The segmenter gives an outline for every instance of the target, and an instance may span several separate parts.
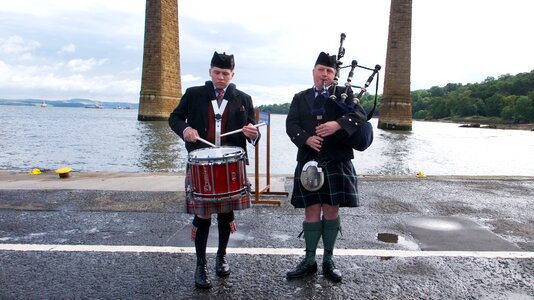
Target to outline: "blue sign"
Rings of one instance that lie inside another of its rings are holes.
[[[268,126],[271,124],[269,124],[270,120],[270,115],[266,112],[260,112],[259,121],[259,123],[265,123],[267,127]]]

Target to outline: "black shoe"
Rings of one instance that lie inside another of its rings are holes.
[[[212,286],[211,282],[209,279],[207,270],[207,266],[204,262],[204,264],[198,264],[196,268],[195,275],[195,286],[199,288],[206,289],[211,288]]]
[[[317,272],[317,263],[315,262],[312,264],[308,264],[305,259],[300,263],[299,263],[295,269],[290,271],[286,273],[286,277],[289,278],[299,278],[309,274],[313,274]]]
[[[217,255],[216,258],[216,275],[220,277],[224,277],[229,275],[230,273],[230,268],[228,263],[226,259],[226,255]]]
[[[342,280],[342,276],[340,271],[336,268],[334,262],[330,260],[328,261],[323,262],[323,275],[327,278],[335,282],[339,282]]]

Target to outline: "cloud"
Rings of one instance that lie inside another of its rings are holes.
[[[272,104],[289,103],[292,99],[296,92],[309,88],[312,84],[311,83],[307,84],[289,83],[288,84],[274,85],[246,84],[239,84],[238,82],[237,86],[238,88],[251,95],[255,106]]]
[[[7,38],[0,38],[0,53],[10,56],[18,57],[20,59],[31,59],[33,51],[40,47],[40,43],[36,41],[30,40],[24,40],[21,36],[15,35],[16,36],[11,36]]]
[[[9,75],[11,72],[10,66],[5,63],[4,61],[0,60],[0,81],[1,82],[5,82],[9,77]],[[0,88],[2,84],[0,83]]]
[[[68,61],[66,65],[71,71],[78,72],[86,72],[92,69],[96,66],[99,66],[103,64],[108,60],[106,59],[99,59],[91,58],[86,60],[80,59],[72,59]]]
[[[182,83],[186,83],[197,82],[202,79],[201,78],[193,75],[191,74],[183,74],[182,73],[181,78]]]
[[[183,90],[192,85],[202,85],[208,78],[209,61],[214,51],[226,51],[236,55],[236,76],[234,80],[239,88],[252,95],[256,105],[272,101],[289,102],[295,93],[312,85],[311,70],[319,51],[337,53],[340,33],[346,33],[346,55],[343,61],[346,66],[353,59],[363,66],[372,67],[376,64],[382,65],[380,93],[386,69],[385,62],[389,20],[390,1],[342,1],[330,8],[324,5],[324,1],[310,0],[306,2],[280,0],[264,1],[236,0],[230,5],[222,6],[210,0],[197,1],[179,1],[180,59]],[[8,90],[19,99],[33,95],[46,98],[61,94],[83,98],[94,97],[100,100],[117,96],[137,103],[140,87],[143,53],[146,0],[45,0],[6,1],[0,7],[0,90],[6,95]],[[437,0],[417,2],[413,6],[411,80],[412,90],[450,83],[480,82],[487,77],[529,71],[533,68],[531,54],[534,50],[534,42],[526,37],[524,28],[529,28],[534,2],[521,0],[508,0],[507,5],[484,0]],[[359,69],[353,80],[354,85],[362,85],[369,75]],[[348,71],[344,68],[340,77],[341,85],[345,82]],[[333,14],[326,16],[322,11],[332,8]],[[32,91],[32,85],[40,88]]]
[[[65,45],[58,51],[58,54],[69,53],[74,53],[76,50],[76,46],[72,43]]]

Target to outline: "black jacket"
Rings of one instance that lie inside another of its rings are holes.
[[[172,130],[183,139],[183,132],[187,127],[191,127],[197,130],[201,138],[206,139],[208,128],[208,110],[211,105],[211,100],[216,99],[212,81],[206,81],[205,85],[188,88],[181,99],[179,104],[169,117],[169,124]],[[228,121],[226,126],[227,132],[242,128],[249,123],[255,124],[255,114],[251,96],[237,89],[234,84],[230,84],[227,88],[224,97],[228,102],[226,109],[228,113]],[[244,134],[241,132],[233,134],[227,136],[224,146],[237,146],[243,148],[246,153],[246,144],[247,140]],[[197,149],[204,148],[209,146],[199,141],[195,143],[185,142],[187,151],[190,152]]]
[[[353,93],[351,89],[344,103],[343,102],[337,103],[331,99],[327,99],[324,105],[324,112],[322,122],[337,120],[342,128],[332,135],[325,138],[321,150],[321,156],[329,160],[336,161],[342,161],[354,158],[353,149],[348,141],[348,137],[357,131],[358,127],[368,121],[365,112],[361,106],[353,102]],[[286,132],[291,140],[298,148],[297,161],[304,162],[314,159],[317,159],[318,153],[306,144],[306,140],[311,136],[315,135],[315,128],[318,124],[316,115],[312,113],[314,108],[315,90],[311,88],[295,94],[293,99],[290,108],[286,121]],[[337,101],[341,101],[341,93],[346,89],[339,85],[336,89]],[[330,88],[331,93],[334,88]]]

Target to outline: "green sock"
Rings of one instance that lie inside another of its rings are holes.
[[[323,262],[332,260],[334,247],[341,224],[339,215],[338,218],[333,220],[326,220],[323,216],[322,223],[323,223],[322,230],[323,241],[324,247],[324,251]]]
[[[306,256],[305,260],[306,260],[308,264],[313,264],[316,260],[316,251],[318,243],[321,237],[322,231],[322,225],[323,225],[321,221],[311,223],[303,222],[303,226],[305,242],[306,246]]]

